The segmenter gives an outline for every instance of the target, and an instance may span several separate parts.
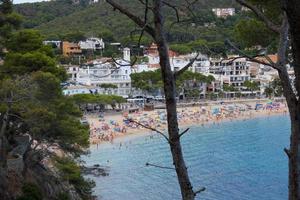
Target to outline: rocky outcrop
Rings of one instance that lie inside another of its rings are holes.
[[[84,175],[91,175],[96,177],[103,176],[109,176],[108,169],[108,167],[98,165],[97,163],[96,165],[90,166],[92,167],[87,167],[83,166],[81,170]]]
[[[81,198],[73,186],[68,181],[64,181],[60,175],[57,171],[53,166],[47,166],[47,162],[32,164],[31,160],[24,161],[24,156],[27,151],[30,144],[30,137],[25,136],[23,137],[18,137],[15,142],[14,148],[8,153],[7,167],[0,170],[0,199],[7,200],[13,200],[22,195],[22,187],[24,184],[31,183],[37,186],[42,193],[45,200],[52,200],[57,198],[57,196],[63,193],[68,195],[72,200],[80,200]]]

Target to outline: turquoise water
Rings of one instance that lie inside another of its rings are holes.
[[[207,190],[199,195],[196,199],[211,200],[286,200],[288,191],[287,184],[287,159],[282,149],[288,146],[289,134],[289,120],[287,116],[276,116],[267,118],[260,118],[237,122],[226,122],[214,125],[207,125],[203,127],[192,127],[189,133],[184,136],[183,143],[184,155],[194,188],[205,186]],[[156,135],[152,137],[148,136],[128,137],[112,144],[101,144],[97,150],[96,146],[91,147],[91,155],[85,159],[88,165],[98,164],[108,166],[110,176],[93,178],[96,183],[95,194],[102,200],[174,200],[181,199],[175,171],[168,169],[162,169],[144,166],[147,162],[163,166],[172,167],[171,157],[168,146],[164,139]]]

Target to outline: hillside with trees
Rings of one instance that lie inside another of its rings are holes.
[[[114,11],[104,0],[90,5],[87,0],[83,0],[76,4],[72,1],[58,0],[56,1],[44,2],[29,4],[20,4],[15,6],[18,13],[25,17],[24,28],[33,28],[39,30],[48,39],[68,39],[68,35],[91,36],[103,37],[105,41],[110,42],[116,41],[121,42],[126,45],[130,45],[131,41],[131,37],[140,34],[134,31],[136,27],[131,21],[123,17],[118,11]],[[240,7],[232,0],[201,0],[196,3],[193,8],[195,16],[191,20],[184,23],[172,24],[174,20],[174,10],[170,8],[166,8],[167,18],[167,27],[169,27],[167,34],[167,38],[171,43],[176,44],[184,43],[197,40],[203,40],[217,43],[209,44],[218,48],[220,44],[224,42],[224,38],[232,38],[233,34],[233,27],[235,23],[240,17],[239,11]],[[233,17],[229,17],[225,19],[216,18],[211,9],[217,7],[233,7],[237,8],[237,15]],[[134,8],[139,15],[143,15],[144,10],[136,0],[124,0],[121,2],[129,8]],[[151,40],[145,36],[141,43],[148,44]],[[181,0],[171,0],[179,5],[184,2]],[[190,17],[188,13],[181,12],[180,15],[186,17]],[[136,6],[139,4],[140,8]]]

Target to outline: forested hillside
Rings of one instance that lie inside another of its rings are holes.
[[[103,37],[107,41],[116,41],[125,43],[130,40],[129,36],[131,31],[135,28],[131,22],[109,6],[104,0],[100,0],[99,3],[90,4],[88,0],[82,0],[78,3],[74,3],[74,0],[57,0],[55,1],[16,5],[16,11],[24,16],[24,28],[32,28],[37,29],[49,39],[64,39],[66,35],[70,35],[99,36]],[[208,41],[223,41],[224,37],[232,37],[232,27],[239,15],[225,19],[217,19],[210,10],[215,7],[234,7],[238,8],[234,0],[200,0],[192,7],[196,15],[193,23],[191,22],[178,24],[169,29],[167,34],[168,40],[172,43],[182,43],[202,39]],[[137,0],[122,0],[122,4],[126,3],[128,8],[134,10],[142,15],[144,11]],[[166,8],[167,17],[167,23],[170,24],[174,20],[175,14],[173,10]],[[180,4],[182,0],[174,0],[169,2]],[[188,13],[181,13],[182,17],[188,15]],[[145,38],[144,41],[146,43],[150,41]]]

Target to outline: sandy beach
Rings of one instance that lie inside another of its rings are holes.
[[[177,109],[178,116],[177,114],[180,130],[191,126],[198,125],[203,126],[209,123],[218,123],[226,121],[243,120],[259,117],[280,114],[287,114],[288,110],[285,102],[274,102],[267,99],[242,102],[220,102],[212,103],[202,106],[197,106],[181,107]],[[115,138],[134,134],[144,134],[152,131],[145,127],[149,127],[160,130],[162,132],[166,132],[167,124],[166,109],[156,109],[152,111],[145,111],[141,110],[134,113],[129,113],[125,111],[118,114],[89,114],[85,116],[90,124],[90,144],[98,144],[105,141],[112,142]]]

